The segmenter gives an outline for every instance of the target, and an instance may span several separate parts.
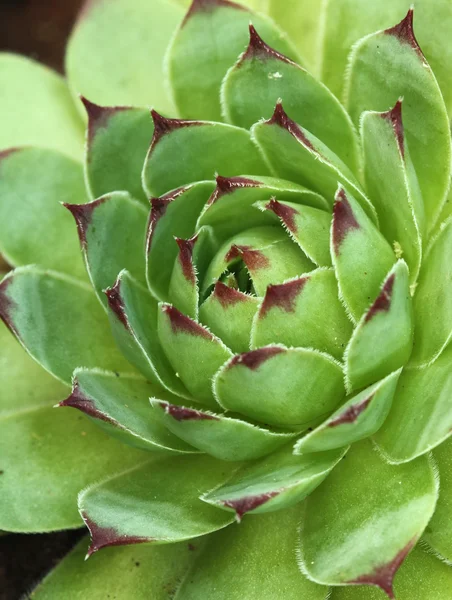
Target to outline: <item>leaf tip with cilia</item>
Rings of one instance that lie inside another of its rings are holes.
[[[81,511],[80,513],[90,533],[91,538],[91,542],[84,560],[89,558],[95,553],[103,548],[111,546],[131,545],[135,544],[152,542],[154,540],[150,537],[138,536],[133,536],[121,534],[115,529],[111,527],[102,527],[89,517],[85,511]]]
[[[425,58],[423,53],[415,36],[413,24],[414,22],[414,9],[411,5],[406,15],[399,23],[392,27],[385,30],[384,33],[395,37],[402,43],[408,44],[420,57],[425,63]]]
[[[338,255],[340,251],[340,246],[349,232],[354,229],[359,229],[360,226],[356,219],[346,193],[345,189],[341,186],[338,190],[335,197],[335,202],[333,210],[332,231],[332,243],[335,254]]]
[[[125,312],[125,308],[123,299],[121,295],[121,280],[119,276],[114,284],[114,285],[105,289],[104,292],[106,296],[109,307],[114,314],[127,330],[129,330],[129,325],[127,317]]]
[[[239,66],[248,60],[258,59],[264,61],[272,58],[291,64],[295,64],[286,56],[278,52],[268,45],[260,36],[252,23],[250,23],[249,28],[250,38],[248,47],[242,55],[237,64]]]

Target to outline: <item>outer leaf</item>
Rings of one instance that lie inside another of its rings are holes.
[[[390,598],[394,598],[392,587],[393,579],[395,573],[422,533],[433,513],[437,499],[438,487],[432,464],[426,456],[397,468],[384,462],[375,451],[369,441],[355,445],[344,460],[334,470],[325,483],[312,493],[307,500],[302,524],[300,554],[302,567],[310,579],[326,584],[338,585],[351,584],[368,584],[380,587]],[[362,501],[362,490],[366,490],[366,502]]]
[[[0,150],[25,145],[33,145],[57,150],[72,158],[81,160],[83,153],[83,128],[82,121],[77,113],[67,86],[62,77],[45,67],[24,57],[12,54],[2,53],[0,57],[0,79],[2,83],[0,98],[0,113],[6,117],[2,120],[0,136]]]
[[[153,459],[141,465],[82,492],[79,497],[79,509],[91,533],[91,543],[89,555],[106,546],[149,542],[172,543],[211,533],[232,523],[233,517],[200,501],[198,495],[223,482],[237,466],[233,463],[225,464],[206,456],[176,457],[178,458]]]
[[[294,434],[286,433],[277,433],[251,424],[239,418],[233,418],[220,414],[198,410],[192,407],[183,407],[152,398],[151,403],[159,417],[172,432],[183,440],[202,451],[218,459],[228,461],[253,460],[269,454],[288,442]]]
[[[106,3],[95,0],[86,3],[69,41],[66,57],[66,69],[72,90],[102,105],[124,105],[145,106],[151,103],[161,110],[172,110],[172,103],[168,97],[164,83],[163,64],[163,57],[172,34],[183,16],[183,9],[175,3],[164,0],[153,0],[151,4],[146,0],[139,0],[131,4],[126,0],[114,0]]]
[[[98,366],[120,371],[125,362],[115,347],[108,324],[89,286],[62,274],[50,271],[45,271],[37,267],[22,267],[7,275],[0,285],[0,316],[33,358],[52,374],[66,383],[70,383],[73,370],[82,364],[88,367]],[[75,326],[68,328],[68,317]]]
[[[302,500],[312,492],[328,475],[345,454],[345,450],[325,452],[301,457],[292,454],[292,447],[286,447],[259,461],[244,467],[234,474],[226,483],[205,495],[201,498],[212,505],[234,512],[239,522],[246,513],[258,514],[276,511],[288,508]]]
[[[204,118],[212,120],[221,120],[220,98],[219,93],[222,80],[227,71],[235,62],[247,44],[247,27],[251,19],[270,44],[293,58],[296,52],[283,34],[270,19],[251,13],[241,5],[225,0],[194,0],[168,51],[168,63],[170,83],[175,103],[180,113],[187,118]],[[212,35],[206,36],[205,31],[211,31]]]
[[[247,172],[259,175],[268,175],[268,169],[246,130],[226,124],[204,121],[188,121],[164,118],[153,110],[154,134],[143,169],[143,187],[149,196],[158,196],[181,186],[204,180],[213,179],[217,172],[229,177],[240,175]]]
[[[131,198],[127,192],[113,192],[86,204],[66,204],[66,208],[71,212],[76,222],[80,242],[88,274],[99,299],[105,308],[107,301],[103,291],[114,283],[119,271],[127,267],[140,281],[145,282],[145,267],[143,251],[147,212],[141,204]]]
[[[412,27],[413,13],[411,8],[406,18],[393,28],[364,38],[354,49],[351,58],[346,91],[348,109],[354,122],[358,124],[362,111],[370,109],[384,111],[394,104],[401,95],[405,98],[404,122],[406,137],[424,201],[428,229],[432,228],[440,212],[449,188],[451,155],[451,141],[447,111],[437,82],[415,39]]]
[[[170,433],[166,427],[162,416],[156,411],[150,414],[148,402],[149,397],[156,395],[162,398],[172,399],[171,395],[165,390],[137,376],[96,370],[78,369],[74,372],[73,388],[69,397],[59,403],[59,406],[76,408],[89,416],[108,433],[127,444],[140,448],[144,450],[171,453],[193,452],[195,450]]]
[[[331,229],[331,254],[339,286],[340,294],[353,319],[358,320],[372,303],[379,294],[381,283],[386,276],[395,261],[395,256],[389,244],[367,216],[356,200],[344,188],[339,188],[336,198]]]
[[[345,353],[345,371],[348,388],[352,390],[359,389],[376,381],[405,365],[410,356],[413,344],[413,327],[412,306],[410,294],[408,269],[404,261],[398,261],[386,278],[382,286],[381,291],[374,302],[361,319],[353,333]]]
[[[452,429],[452,413],[450,400],[452,393],[452,375],[450,371],[450,363],[452,355],[452,349],[450,345],[433,364],[422,368],[406,368],[402,375],[395,396],[391,411],[384,425],[375,438],[378,445],[388,459],[396,463],[409,461],[437,446],[451,435]]]
[[[303,455],[310,452],[321,452],[345,446],[365,438],[378,431],[384,422],[390,410],[397,384],[401,371],[399,370],[351,398],[326,420],[322,424],[299,440],[295,446],[295,453]]]
[[[357,137],[350,118],[340,103],[327,88],[301,67],[266,44],[251,24],[250,29],[250,44],[237,63],[231,68],[223,81],[221,93],[224,114],[226,121],[242,127],[249,128],[263,117],[269,118],[272,114],[276,103],[280,98],[291,117],[328,146],[353,171],[357,171]]]
[[[0,250],[12,265],[17,266],[30,263],[36,263],[46,268],[54,268],[78,277],[86,277],[72,221],[59,202],[82,203],[87,200],[84,184],[82,165],[70,158],[53,150],[32,148],[19,148],[0,153]]]
[[[344,396],[341,367],[332,357],[314,350],[273,345],[235,356],[222,367],[215,377],[214,384],[215,396],[222,407],[228,410],[238,412],[258,421],[301,431],[307,428],[311,421],[335,409]]]
[[[83,101],[88,115],[88,132],[85,159],[85,166],[87,177],[87,183],[92,199],[117,190],[127,190],[133,197],[145,201],[145,194],[141,184],[141,174],[147,151],[153,135],[153,124],[147,109],[120,106],[116,107],[104,107],[93,103],[83,97]]]

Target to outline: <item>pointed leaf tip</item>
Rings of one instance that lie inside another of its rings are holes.
[[[212,295],[217,298],[221,305],[225,308],[248,300],[249,296],[238,290],[227,285],[220,281],[217,281]]]
[[[226,261],[229,262],[240,257],[243,261],[249,271],[255,271],[269,267],[269,260],[265,254],[259,250],[251,249],[250,246],[233,244],[225,257]]]
[[[402,158],[404,157],[405,153],[405,142],[404,129],[402,117],[402,99],[399,99],[393,108],[387,112],[381,114],[382,118],[388,120],[392,125],[397,141]]]
[[[295,311],[297,298],[302,291],[309,277],[302,277],[279,285],[269,285],[266,292],[260,311],[259,317],[261,318],[265,316],[272,308],[277,307],[289,313]]]
[[[400,42],[408,44],[412,47],[421,58],[425,61],[424,55],[415,36],[413,24],[414,20],[414,9],[411,7],[408,11],[406,16],[396,25],[384,31],[387,35],[391,35],[397,38]]]
[[[196,284],[196,274],[193,263],[193,250],[198,238],[198,234],[195,234],[191,239],[184,239],[176,237],[174,238],[179,248],[179,253],[178,257],[182,270],[184,276],[187,281],[194,285]]]
[[[98,130],[106,127],[110,118],[119,112],[126,110],[129,107],[121,106],[105,106],[99,105],[89,100],[81,94],[80,99],[84,106],[88,117],[88,143],[91,144]]]
[[[263,60],[271,58],[277,59],[290,64],[296,64],[286,56],[278,52],[268,45],[259,35],[252,23],[249,26],[250,38],[249,45],[241,57],[237,65],[238,68],[243,62],[257,58]]]
[[[390,308],[393,289],[394,285],[395,277],[395,273],[392,273],[386,281],[380,294],[375,301],[367,313],[365,319],[366,323],[370,321],[378,312],[388,312]]]
[[[87,238],[87,230],[90,224],[94,210],[108,199],[108,196],[104,196],[91,202],[83,204],[74,204],[62,203],[64,207],[70,211],[74,218],[76,223],[78,235],[82,248],[86,248]]]
[[[262,186],[261,182],[249,178],[237,176],[235,177],[224,177],[220,175],[216,175],[216,186],[207,203],[208,206],[212,205],[225,195],[232,193],[236,189],[252,187],[258,187]]]
[[[125,311],[124,303],[122,298],[120,289],[121,285],[120,277],[118,278],[113,286],[106,289],[104,292],[107,297],[109,307],[126,329],[129,330],[129,325]]]
[[[58,407],[68,407],[77,409],[89,416],[116,425],[116,422],[105,414],[98,410],[92,400],[84,395],[81,389],[78,381],[74,378],[72,393],[64,400],[63,400],[56,405]]]
[[[214,339],[210,332],[195,321],[183,314],[173,306],[169,304],[162,304],[161,307],[162,312],[166,314],[170,322],[173,333],[185,333],[193,336],[202,337],[209,340]]]
[[[154,131],[150,150],[151,152],[155,145],[164,135],[185,127],[202,125],[202,122],[194,120],[190,120],[167,118],[160,114],[155,109],[151,109],[151,114],[154,126]]]
[[[268,346],[252,351],[234,356],[227,368],[231,368],[237,365],[242,365],[253,371],[257,370],[263,363],[275,356],[284,352],[284,348],[276,346]]]
[[[113,546],[128,545],[151,542],[152,538],[137,536],[122,535],[113,528],[111,527],[102,527],[89,518],[87,514],[82,511],[81,515],[90,533],[91,541],[86,557],[87,558],[91,557],[96,552],[106,547]]]
[[[146,237],[146,252],[149,253],[151,247],[153,235],[158,222],[165,214],[169,204],[185,192],[186,192],[188,188],[184,186],[176,189],[160,197],[150,197],[151,210],[148,222]]]
[[[235,500],[227,500],[220,502],[226,507],[230,508],[236,512],[236,520],[240,522],[245,514],[256,509],[264,504],[268,501],[276,496],[281,492],[277,491],[273,491],[258,495],[254,495],[240,498]]]
[[[279,217],[290,231],[295,234],[298,230],[295,220],[296,215],[300,214],[295,208],[291,207],[286,204],[282,204],[273,198],[266,204],[265,208],[272,211],[275,215]]]
[[[310,140],[306,136],[304,132],[299,125],[288,116],[283,107],[282,101],[280,99],[276,104],[274,112],[271,118],[265,123],[269,125],[277,125],[286,130],[307,148],[318,154],[318,152],[314,147]]]
[[[345,190],[341,187],[337,192],[333,211],[332,232],[332,237],[333,247],[336,255],[338,255],[340,251],[340,247],[348,232],[353,229],[359,229],[360,226],[355,217],[351,206],[347,198]]]
[[[198,421],[203,420],[214,420],[218,421],[220,419],[214,415],[209,414],[195,409],[179,406],[165,402],[161,402],[160,405],[164,412],[173,418],[177,421],[182,422],[180,421],[194,420]]]

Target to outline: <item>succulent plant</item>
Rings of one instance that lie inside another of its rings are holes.
[[[87,526],[92,539],[85,564],[86,539],[31,593],[33,598],[271,599],[342,600],[446,600],[452,597],[451,442],[452,221],[449,197],[451,153],[449,111],[452,107],[451,44],[452,8],[447,0],[423,0],[415,10],[422,50],[413,32],[413,9],[404,1],[331,0],[327,2],[256,0],[239,5],[225,0],[194,0],[188,10],[177,0],[88,2],[68,43],[67,81],[26,58],[0,55],[0,251],[13,268],[0,283],[2,408],[1,423],[0,529],[15,532],[53,531]]]

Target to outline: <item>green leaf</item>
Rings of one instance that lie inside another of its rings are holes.
[[[54,150],[33,148],[18,148],[0,153],[0,250],[12,265],[18,266],[30,263],[35,263],[46,268],[53,268],[81,278],[87,278],[72,220],[59,202],[80,203],[87,201],[82,165],[74,160]]]
[[[340,295],[354,321],[358,321],[380,293],[381,284],[394,263],[396,259],[390,245],[368,217],[360,205],[344,188],[340,187],[336,195],[331,230],[331,254],[338,282]]]
[[[158,196],[176,188],[199,181],[213,179],[217,172],[229,177],[249,172],[258,175],[268,175],[268,170],[258,150],[251,140],[250,133],[246,130],[226,124],[206,121],[187,121],[162,117],[156,111],[152,111],[154,122],[154,135],[143,167],[143,187],[149,196]]]
[[[251,134],[254,140],[260,148],[274,174],[278,176],[306,186],[325,197],[331,206],[338,183],[351,189],[368,215],[376,222],[375,210],[368,199],[363,193],[357,180],[350,170],[337,155],[333,152],[318,138],[291,119],[284,110],[281,101],[277,102],[273,116],[267,121],[259,122],[252,127]]]
[[[452,374],[450,368],[452,353],[452,345],[448,347],[435,362],[428,366],[414,368],[410,366],[404,370],[397,389],[391,411],[385,423],[375,437],[376,442],[386,457],[392,462],[397,463],[409,461],[437,446],[451,435],[452,429],[452,413],[450,400],[452,393]]]
[[[175,458],[154,458],[141,465],[128,470],[97,485],[92,486],[79,495],[79,510],[92,535],[89,555],[107,546],[148,542],[172,543],[208,534],[229,525],[234,517],[199,500],[199,495],[222,483],[238,466],[233,463],[225,463],[206,456],[183,456]]]
[[[312,421],[334,410],[344,397],[343,376],[341,366],[332,357],[311,349],[297,348],[286,348],[281,345],[271,345],[243,354],[235,356],[222,367],[215,377],[213,386],[215,395],[220,405],[225,409],[240,413],[260,422],[301,431],[307,428]]]
[[[217,407],[212,391],[212,377],[222,364],[231,357],[232,353],[221,340],[213,335],[204,327],[181,313],[171,305],[161,304],[159,308],[158,321],[158,334],[162,347],[177,375],[196,401],[211,407]]]
[[[406,364],[412,351],[414,330],[409,283],[409,275],[406,263],[400,259],[394,266],[386,278],[376,299],[361,319],[355,329],[345,352],[345,371],[347,386],[351,390],[356,390],[375,382]]]
[[[69,397],[59,403],[59,406],[76,408],[90,417],[108,433],[125,443],[145,450],[169,453],[195,452],[195,450],[170,433],[166,427],[162,416],[156,411],[150,414],[148,400],[152,395],[173,400],[172,395],[160,387],[153,384],[138,376],[121,373],[96,370],[82,369],[75,369],[72,392]]]
[[[128,269],[140,281],[145,283],[145,259],[143,251],[144,246],[147,211],[140,203],[132,199],[127,192],[113,192],[86,204],[65,204],[66,208],[72,213],[76,223],[80,242],[87,270],[95,291],[103,306],[106,307],[107,301],[103,291],[109,286],[113,285],[118,274],[124,268]],[[123,252],[126,247],[128,252]]]
[[[181,406],[153,398],[151,402],[154,409],[168,429],[183,440],[202,451],[221,460],[230,461],[253,460],[274,452],[292,438],[294,434],[274,432],[249,423],[241,419],[229,417],[208,411],[202,411],[193,407]]]
[[[393,599],[392,583],[395,572],[418,540],[434,511],[438,493],[438,485],[432,463],[426,456],[397,467],[389,465],[380,458],[368,440],[354,445],[345,458],[333,471],[325,482],[310,495],[306,501],[301,530],[300,556],[302,569],[310,579],[319,583],[334,585],[355,584],[366,584],[380,587],[389,597]]]
[[[391,29],[366,37],[355,46],[351,56],[346,87],[347,106],[354,122],[358,123],[363,111],[369,109],[383,111],[394,105],[399,97],[404,96],[404,123],[407,142],[423,196],[428,230],[434,226],[447,195],[450,180],[451,142],[448,114],[437,82],[414,36],[412,24],[414,10],[410,9],[405,19]]]
[[[73,370],[78,366],[99,367],[113,370],[121,370],[126,363],[116,348],[112,338],[108,322],[91,289],[88,285],[59,273],[31,266],[19,268],[7,275],[0,284],[0,316],[32,357],[48,371],[64,382],[70,384]],[[73,325],[68,327],[68,318]]]
[[[182,116],[186,118],[200,118],[221,121],[220,91],[221,83],[227,71],[236,61],[239,54],[245,49],[247,42],[247,29],[251,20],[271,45],[292,58],[296,58],[296,52],[284,35],[269,18],[251,12],[237,4],[220,0],[194,0],[168,51],[167,59],[170,84],[176,106]],[[206,35],[206,30],[212,34]]]
[[[396,248],[399,256],[403,256],[410,270],[411,283],[415,284],[420,269],[422,253],[422,237],[424,226],[424,209],[422,195],[406,142],[402,120],[402,101],[398,101],[391,111],[384,113],[366,112],[361,117],[361,131],[364,153],[366,188],[377,211],[381,230],[386,239]]]
[[[159,546],[139,545],[111,548],[92,556],[88,562],[83,561],[88,543],[87,538],[83,538],[72,552],[51,571],[31,594],[30,598],[34,600],[53,600],[66,597],[70,589],[71,600],[84,600],[88,595],[91,600],[104,600],[108,598],[132,598],[136,600],[169,600],[171,596],[178,588],[188,569],[197,559],[203,547],[203,541],[197,541],[196,545],[184,543]]]
[[[113,287],[106,290],[109,308],[109,316],[113,334],[117,344],[129,361],[149,380],[157,383],[174,394],[184,397],[188,396],[187,392],[165,355],[157,335],[159,310],[158,303],[149,291],[132,277],[127,271],[122,271]]]
[[[49,69],[23,56],[5,53],[0,53],[0,79],[1,83],[0,112],[4,116],[0,133],[0,150],[10,147],[28,145],[39,146],[59,151],[74,159],[81,160],[83,155],[83,123],[77,112],[64,79]]]
[[[226,483],[203,496],[202,499],[212,505],[234,512],[239,522],[246,513],[257,514],[271,512],[288,508],[304,499],[325,479],[344,455],[346,450],[323,452],[300,457],[293,454],[290,445],[257,462],[245,466],[232,475]]]
[[[300,510],[296,507],[277,513],[246,519],[239,525],[235,524],[209,537],[206,546],[198,560],[185,578],[176,597],[177,600],[240,600],[256,598],[256,592],[260,600],[273,600],[280,598],[286,600],[326,600],[330,590],[323,586],[318,586],[306,579],[298,568],[296,557],[297,533]]]
[[[258,298],[242,292],[219,281],[215,285],[214,290],[200,307],[200,321],[205,325],[227,345],[233,352],[245,352],[250,349],[250,338],[253,319],[260,302]]]
[[[413,302],[414,309],[415,341],[412,359],[415,363],[422,364],[434,361],[441,353],[450,341],[452,334],[452,296],[451,292],[452,272],[452,264],[449,258],[452,251],[452,218],[449,218],[442,226],[427,250],[422,266]]]
[[[117,190],[126,190],[134,197],[140,200],[146,201],[146,196],[141,184],[141,174],[144,162],[153,134],[153,124],[148,109],[120,106],[110,107],[97,105],[82,97],[88,116],[88,127],[85,163],[87,182],[91,197],[95,198]]]
[[[231,68],[223,81],[221,93],[223,112],[226,121],[235,125],[248,128],[261,119],[270,117],[278,100],[282,99],[286,110],[296,122],[300,124],[319,139],[337,155],[353,172],[357,172],[358,153],[357,136],[350,118],[340,103],[325,86],[297,64],[274,50],[262,40],[254,27],[250,24],[250,42],[248,48],[235,65]]]
[[[365,438],[378,431],[384,422],[390,410],[401,369],[391,374],[382,380],[349,399],[341,407],[319,426],[299,440],[295,446],[295,453],[303,455],[310,452],[321,452],[345,446]]]
[[[182,18],[185,11],[175,3],[164,0],[154,0],[150,3],[146,0],[139,0],[131,4],[126,0],[113,0],[106,3],[97,1],[87,3],[79,17],[68,44],[66,56],[66,69],[70,86],[74,93],[79,93],[100,105],[122,105],[145,106],[152,104],[160,110],[173,110],[173,104],[168,96],[164,80],[163,58],[171,36]]]
[[[310,347],[330,354],[336,358],[341,359],[348,341],[352,333],[352,326],[338,298],[338,288],[333,269],[319,269],[279,285],[269,285],[254,321],[251,338],[251,347],[256,348],[274,342],[279,342],[287,346]]]

